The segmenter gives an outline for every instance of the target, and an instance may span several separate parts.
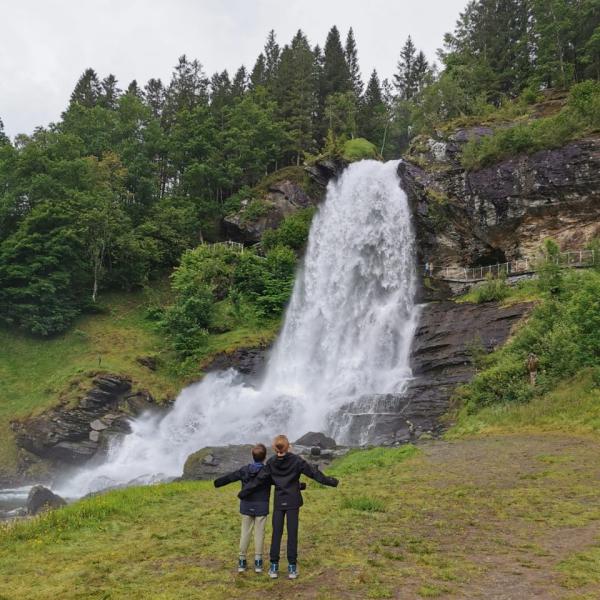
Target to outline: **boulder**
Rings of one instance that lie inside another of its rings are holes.
[[[327,449],[336,449],[336,443],[334,439],[325,435],[324,433],[318,432],[308,432],[298,439],[294,444],[307,447],[317,447],[322,450]]]
[[[206,447],[188,456],[184,465],[182,479],[187,480],[210,480],[240,468],[243,465],[252,462],[251,450],[253,445],[230,445],[219,447]]]
[[[27,513],[30,515],[35,515],[43,511],[60,507],[66,505],[66,501],[62,498],[54,493],[46,487],[37,484],[36,486],[32,487],[27,498]]]

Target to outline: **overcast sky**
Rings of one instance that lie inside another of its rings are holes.
[[[151,76],[169,80],[172,69],[181,53],[200,60],[208,74],[226,68],[231,72],[242,64],[251,69],[269,30],[275,28],[280,46],[289,41],[299,27],[308,35],[311,45],[318,43],[322,46],[329,28],[336,23],[344,38],[350,25],[354,28],[363,78],[375,67],[383,79],[393,73],[400,48],[410,33],[416,45],[433,59],[445,32],[451,30],[467,0],[0,0],[0,114],[7,134],[31,133],[34,127],[58,120],[79,75],[88,67],[94,68],[101,78],[113,72],[123,88],[135,77],[142,86]]]

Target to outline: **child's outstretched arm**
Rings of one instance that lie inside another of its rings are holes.
[[[234,482],[241,480],[242,476],[241,470],[238,470],[222,476],[214,480],[214,485],[216,488],[221,487]]]
[[[265,465],[260,471],[255,478],[242,489],[238,494],[238,498],[243,499],[250,495],[256,490],[261,487],[266,486],[271,484],[271,475],[270,470],[268,465]]]
[[[318,469],[318,467],[307,462],[303,459],[301,459],[301,472],[305,475],[311,478],[324,485],[333,487],[337,487],[339,482],[336,478],[327,476]]]

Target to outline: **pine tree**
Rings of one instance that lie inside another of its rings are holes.
[[[84,107],[89,108],[96,106],[102,94],[102,87],[99,81],[96,72],[91,68],[87,68],[77,82],[70,98],[70,105],[78,104]]]
[[[210,81],[210,100],[211,108],[214,113],[218,113],[226,106],[230,103],[232,96],[232,87],[229,75],[227,70],[224,70],[220,73],[214,73]]]
[[[395,87],[398,93],[399,97],[406,100],[410,100],[416,92],[415,72],[416,50],[410,34],[400,53],[400,57],[397,66],[397,70],[393,77]]]
[[[112,74],[110,74],[102,80],[101,85],[102,91],[99,100],[99,104],[104,107],[112,110],[116,109],[121,90],[117,86],[117,78]]]
[[[254,90],[255,89],[260,86],[265,87],[267,79],[266,76],[266,62],[264,54],[261,52],[258,57],[252,70],[250,77],[250,88]]]
[[[243,65],[237,70],[232,82],[231,93],[233,98],[240,98],[244,95],[248,88],[248,77],[246,69]]]
[[[349,72],[353,90],[357,99],[361,97],[363,90],[363,84],[360,73],[357,48],[352,27],[350,27],[347,35],[345,47],[345,57]]]
[[[159,119],[164,108],[165,96],[166,93],[162,82],[160,78],[159,79],[151,78],[147,83],[144,89],[146,103],[150,108],[154,117]]]
[[[342,46],[339,32],[335,24],[328,33],[324,49],[323,66],[322,92],[325,98],[330,94],[347,92],[352,90],[352,81],[345,54]]]

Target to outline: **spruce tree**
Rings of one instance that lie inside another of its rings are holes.
[[[358,118],[359,135],[368,139],[378,146],[382,145],[387,116],[387,111],[377,71],[374,69],[370,77],[363,97],[361,103]]]
[[[339,32],[335,24],[328,33],[324,49],[323,64],[323,69],[322,92],[325,99],[329,94],[351,91],[353,86],[350,73],[341,41]]]
[[[280,48],[276,40],[276,35],[274,30],[271,30],[268,35],[264,48],[265,66],[265,85],[270,86],[272,85],[276,77],[280,59]]]
[[[426,81],[429,70],[429,65],[425,55],[423,51],[419,51],[415,58],[414,67],[414,76],[415,90],[417,93],[422,91]]]
[[[236,72],[232,82],[231,91],[233,98],[238,98],[242,97],[248,88],[248,77],[247,73],[246,68],[242,65]]]
[[[86,69],[77,82],[70,98],[70,105],[78,104],[84,107],[89,108],[96,106],[102,94],[102,87],[99,81],[96,72],[91,68]]]
[[[415,72],[416,50],[410,34],[400,53],[400,57],[397,66],[397,70],[393,77],[395,87],[400,98],[406,100],[410,100],[416,91]]]
[[[162,82],[160,78],[159,79],[151,78],[147,83],[144,89],[146,103],[150,108],[154,117],[156,118],[160,118],[164,107],[165,97],[165,90]]]
[[[291,142],[290,153],[295,163],[299,164],[304,152],[315,150],[314,136],[315,132],[313,118],[318,106],[317,90],[315,78],[314,55],[310,47],[308,40],[302,30],[298,30],[290,45],[286,45],[282,50],[275,83],[274,91],[281,117],[287,125],[287,129]]]
[[[101,84],[102,92],[99,100],[99,104],[104,107],[112,110],[116,109],[121,90],[117,86],[117,78],[112,74],[110,74],[102,80]]]
[[[136,78],[130,82],[127,88],[126,94],[130,96],[136,97],[138,100],[143,101],[144,99],[144,93],[140,88],[138,84]]]
[[[0,117],[0,146],[5,145],[9,143],[9,139],[6,135],[4,129],[4,125],[2,120]]]
[[[215,113],[219,113],[223,108],[229,104],[232,97],[232,88],[230,78],[227,70],[223,70],[222,72],[213,74],[210,81],[210,100],[211,110]]]
[[[361,97],[363,90],[363,84],[360,73],[357,48],[352,27],[350,28],[347,35],[345,47],[345,57],[349,72],[353,90],[357,99]]]
[[[254,90],[255,89],[260,86],[266,86],[266,62],[264,54],[261,52],[258,57],[255,63],[250,76],[250,88]]]

